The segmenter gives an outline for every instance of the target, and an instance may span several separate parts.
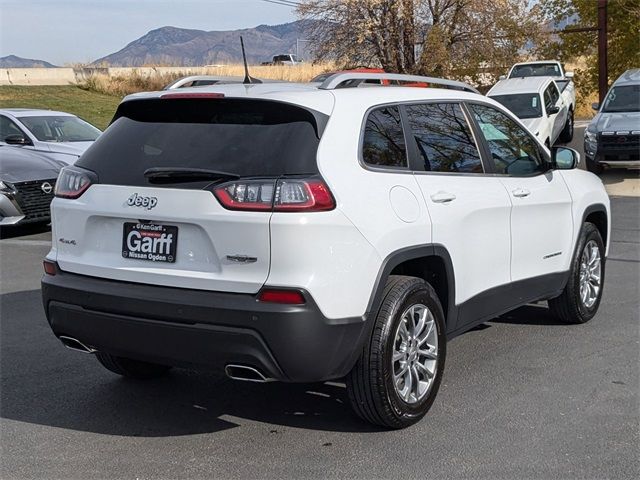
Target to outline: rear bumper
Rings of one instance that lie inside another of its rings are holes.
[[[281,381],[312,382],[338,378],[346,375],[357,359],[367,331],[363,318],[326,319],[310,296],[304,292],[307,303],[303,305],[280,305],[257,302],[255,295],[204,291],[113,281],[58,271],[55,276],[45,275],[42,280],[43,302],[49,324],[56,336],[65,335],[75,338],[99,351],[135,359],[170,365],[220,370],[229,364],[241,364],[259,369],[264,375]]]

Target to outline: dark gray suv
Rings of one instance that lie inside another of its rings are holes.
[[[602,105],[596,103],[591,106],[599,112],[593,119],[585,131],[584,143],[587,168],[594,173],[601,173],[604,167],[618,167],[627,168],[640,167],[640,69],[632,69],[627,71],[616,80],[609,91]]]
[[[62,162],[47,158],[37,153],[18,147],[0,145],[0,226],[28,223],[50,222],[50,204],[53,198],[56,179],[61,168],[66,165]]]

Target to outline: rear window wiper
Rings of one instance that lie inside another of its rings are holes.
[[[207,169],[178,167],[156,167],[145,170],[144,175],[151,183],[161,184],[164,183],[178,183],[204,181],[221,179],[228,180],[241,178],[240,175],[222,171]]]

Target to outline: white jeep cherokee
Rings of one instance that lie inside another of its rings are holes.
[[[584,323],[595,315],[601,299],[610,226],[609,201],[599,178],[576,168],[578,154],[564,147],[550,151],[502,106],[455,81],[386,74],[337,73],[320,84],[229,85],[132,95],[122,102],[110,127],[75,165],[62,169],[52,206],[53,246],[45,260],[42,287],[45,310],[53,332],[70,348],[94,354],[108,370],[137,379],[161,375],[173,366],[224,368],[230,378],[258,381],[314,382],[346,377],[351,403],[362,419],[392,428],[406,427],[423,417],[433,402],[443,375],[447,340],[486,320],[530,302],[548,300],[553,313],[566,322]],[[446,88],[366,87],[364,82],[378,79],[437,84]]]

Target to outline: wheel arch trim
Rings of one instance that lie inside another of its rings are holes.
[[[453,264],[451,257],[447,249],[443,245],[437,244],[426,244],[424,245],[406,247],[391,253],[384,259],[377,275],[367,308],[365,318],[367,318],[378,311],[383,300],[382,296],[385,286],[387,280],[394,268],[407,261],[430,257],[436,257],[442,260],[445,268],[448,294],[447,303],[448,307],[445,313],[447,328],[455,326],[457,315],[455,300],[455,276]]]
[[[605,245],[605,251],[608,251],[610,240],[610,230],[611,224],[607,207],[601,203],[596,203],[587,206],[584,211],[582,215],[582,220],[580,224],[580,228],[578,230],[578,234],[576,237],[575,248],[577,248],[579,234],[588,216],[594,213],[603,213],[605,217],[606,222],[604,236],[603,241]],[[600,232],[600,226],[596,225],[596,226]]]

